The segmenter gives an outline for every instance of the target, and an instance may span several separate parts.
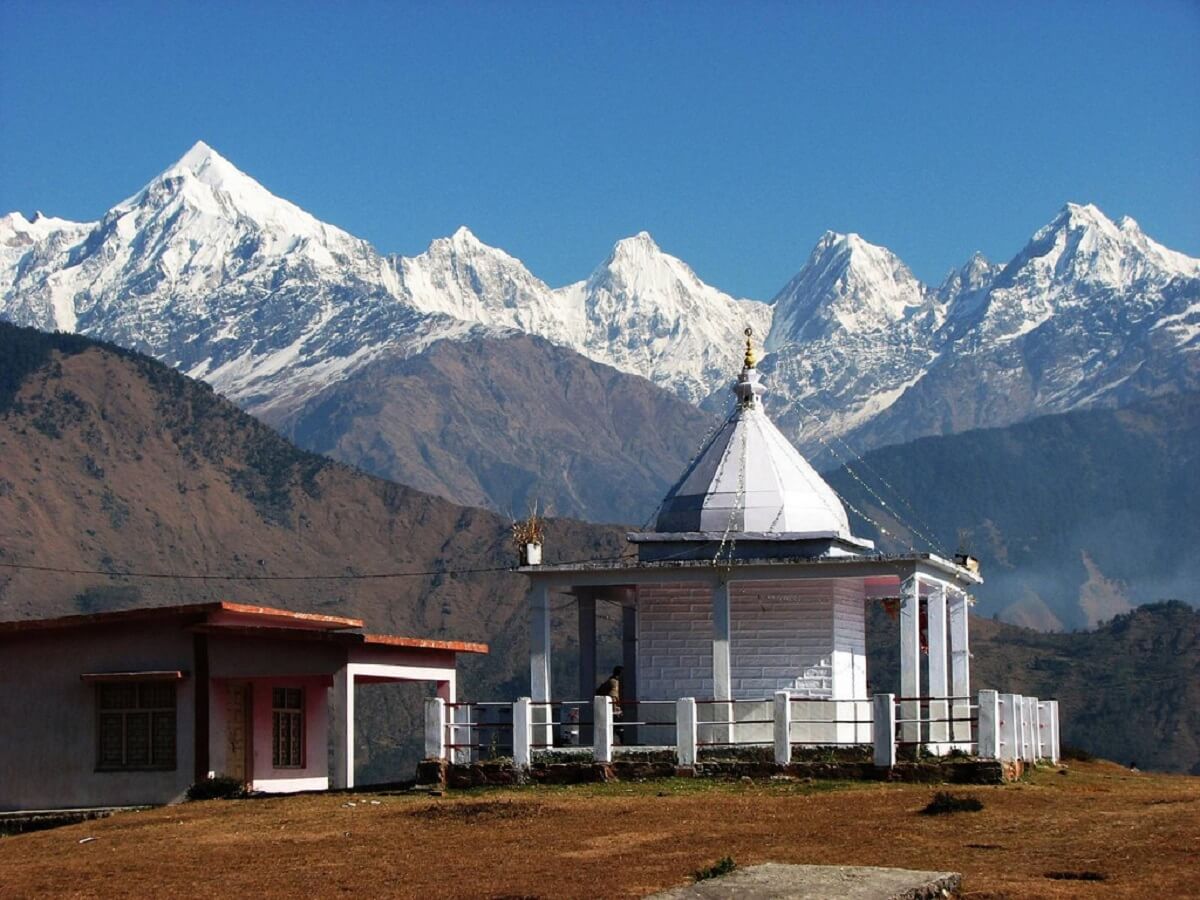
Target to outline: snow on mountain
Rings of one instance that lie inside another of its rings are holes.
[[[770,352],[763,365],[771,392],[767,405],[790,437],[822,460],[830,455],[825,443],[850,432],[885,409],[925,372],[936,356],[937,333],[947,309],[941,295],[921,283],[895,254],[856,235],[827,232],[817,243],[803,267],[773,300],[774,321],[765,345]]]
[[[440,340],[527,331],[624,371],[639,374],[693,402],[724,407],[729,381],[740,365],[743,329],[765,336],[770,410],[803,449],[825,459],[843,438],[858,448],[929,434],[1014,421],[1042,412],[1120,402],[1149,393],[1200,387],[1200,262],[1155,243],[1128,217],[1115,223],[1093,206],[1068,205],[1003,267],[976,254],[935,288],[921,283],[895,254],[854,234],[825,233],[799,271],[769,304],[733,297],[703,282],[687,264],[663,251],[646,232],[622,240],[586,280],[553,290],[515,258],[462,228],[416,257],[383,256],[367,243],[271,194],[201,141],[142,189],[91,224],[11,213],[0,220],[0,315],[22,324],[76,331],[139,349],[210,383],[259,415],[279,421],[325,388],[385,354],[413,355]]]
[[[391,256],[388,261],[397,274],[399,292],[418,310],[446,315],[464,321],[536,334],[556,342],[570,345],[581,330],[581,323],[572,321],[564,305],[556,302],[552,290],[526,268],[522,262],[501,249],[484,244],[467,227],[460,227],[451,237],[435,239],[425,252],[415,257]]]
[[[938,335],[938,359],[887,410],[862,428],[858,442],[869,445],[974,428],[1004,425],[1037,415],[1101,405],[1112,406],[1165,392],[1200,389],[1200,262],[1155,243],[1128,217],[1114,223],[1093,205],[1067,204],[999,273],[980,272],[979,288],[958,293],[951,305],[948,322]]]
[[[319,220],[266,190],[201,141],[133,196],[113,207],[99,222],[70,231],[75,240],[65,255],[24,257],[4,287],[4,315],[20,323],[74,330],[141,350],[208,382],[251,408],[294,405],[326,381],[389,348],[441,329],[464,330],[440,317],[423,316],[396,299],[398,283],[394,270],[369,244]]]
[[[625,371],[637,373],[695,403],[711,392],[713,385],[726,383],[739,368],[746,326],[761,335],[769,331],[772,309],[765,303],[732,297],[706,284],[681,260],[662,251],[647,232],[618,241],[609,257],[586,280],[557,290],[556,298],[569,313],[570,320],[584,325],[572,346],[585,355]]]
[[[748,326],[765,335],[772,311],[766,304],[732,297],[702,282],[684,262],[662,251],[647,232],[618,241],[609,257],[584,281],[553,290],[530,273],[520,261],[501,250],[484,244],[463,227],[451,237],[435,240],[423,255],[392,260],[405,298],[421,311],[442,313],[485,326],[509,327],[541,336],[621,370],[639,374],[695,403],[737,368],[744,329]]]
[[[65,253],[95,227],[95,223],[80,223],[46,216],[38,211],[30,221],[17,211],[0,218],[0,287],[15,284],[25,272],[41,268],[60,269],[65,263]],[[74,329],[74,310],[63,290],[53,281],[43,297],[7,296],[7,290],[0,293],[4,309],[32,325],[47,330],[57,329],[70,331]]]

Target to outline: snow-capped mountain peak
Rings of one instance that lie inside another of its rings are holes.
[[[842,234],[828,230],[817,243],[801,270],[772,301],[775,311],[772,329],[766,348],[772,350],[793,341],[814,339],[838,331],[857,333],[884,330],[911,317],[916,311],[931,307],[932,296],[897,256],[886,248],[872,244],[855,233]]]

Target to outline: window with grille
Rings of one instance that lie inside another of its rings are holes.
[[[98,741],[97,770],[142,770],[146,769],[175,770],[176,764],[176,684],[172,682],[102,682],[96,685]]]
[[[278,768],[303,768],[304,728],[304,688],[275,687],[272,692],[273,736],[273,767]]]

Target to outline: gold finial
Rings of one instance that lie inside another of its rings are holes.
[[[756,357],[752,342],[752,337],[753,331],[751,327],[746,327],[744,333],[746,340],[746,346],[744,360],[744,368],[749,369],[755,368],[756,364]]]

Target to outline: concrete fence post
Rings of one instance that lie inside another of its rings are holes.
[[[774,711],[773,720],[774,754],[776,764],[785,766],[791,763],[791,699],[789,691],[777,691],[774,695]]]
[[[690,767],[695,765],[697,761],[697,745],[698,741],[697,710],[695,699],[690,697],[685,697],[677,699],[676,706],[676,747],[677,765],[681,767]]]
[[[594,730],[593,753],[596,762],[605,763],[611,763],[613,756],[613,707],[612,698],[608,696],[595,696],[594,701]]]
[[[1051,726],[1050,749],[1050,759],[1053,764],[1057,764],[1061,758],[1061,754],[1059,722],[1059,712],[1058,701],[1048,701],[1049,715]]]
[[[981,759],[1001,759],[1001,712],[999,694],[993,690],[981,690],[978,695],[978,732],[976,754]]]
[[[1039,699],[1036,706],[1037,726],[1036,730],[1037,738],[1037,755],[1039,759],[1049,759],[1050,730],[1048,708],[1048,702]]]
[[[425,702],[425,758],[443,760],[447,758],[446,721],[446,704],[442,698],[427,698]]]
[[[532,759],[532,738],[531,697],[521,697],[513,705],[513,755],[514,765],[520,769],[529,769]]]
[[[1021,735],[1020,722],[1019,695],[1011,694],[1000,694],[1000,721],[1001,759],[1005,761],[1015,761],[1021,758],[1020,739]]]
[[[894,694],[874,694],[873,702],[874,766],[892,768],[896,763],[896,706]]]

